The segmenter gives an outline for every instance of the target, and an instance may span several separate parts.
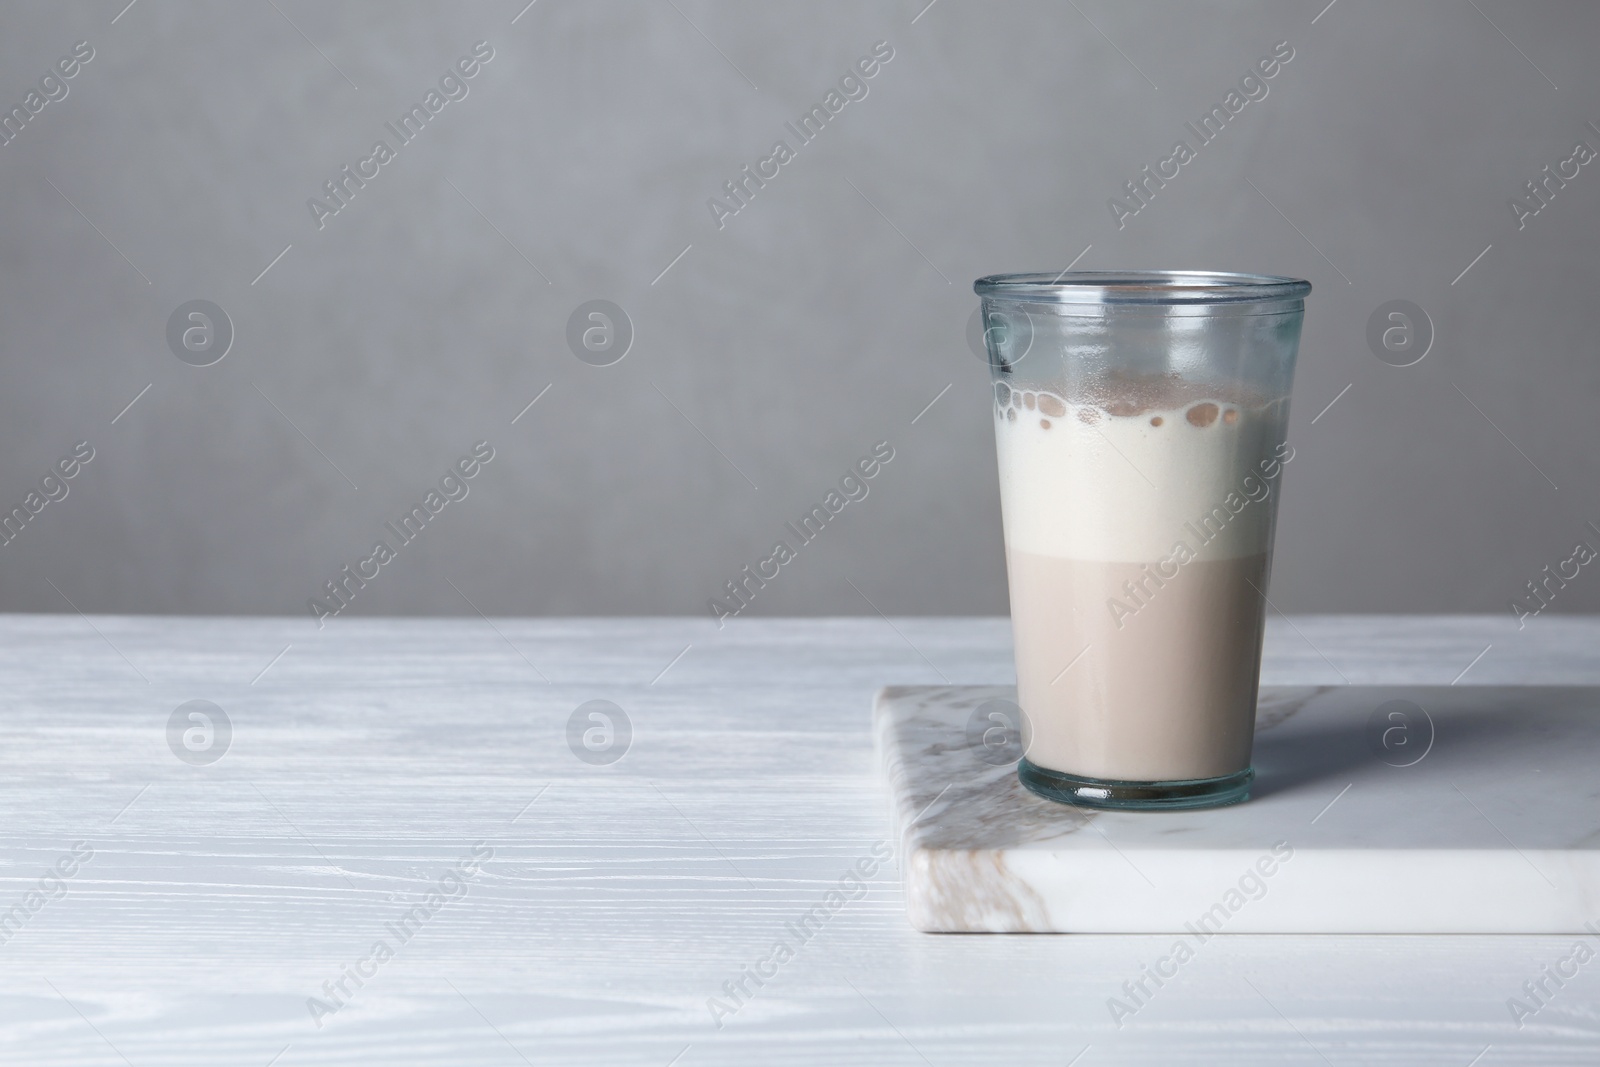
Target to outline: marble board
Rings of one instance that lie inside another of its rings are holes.
[[[874,731],[901,851],[907,914],[915,929],[931,932],[1046,932],[1173,933],[1201,942],[1219,933],[1600,933],[1600,687],[1264,687],[1258,707],[1252,798],[1234,807],[1158,814],[1094,811],[1049,802],[1026,791],[1016,779],[1016,755],[984,745],[985,704],[1016,699],[1011,686],[900,686],[881,689],[874,704]]]

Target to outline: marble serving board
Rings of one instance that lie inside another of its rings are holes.
[[[908,918],[916,929],[932,932],[1106,932],[1183,934],[1201,941],[1217,933],[1600,933],[1600,687],[1335,687],[1262,690],[1253,761],[1258,775],[1249,800],[1233,807],[1169,813],[1092,812],[1041,799],[1019,785],[1015,764],[983,743],[984,705],[1016,697],[1010,686],[908,686],[882,689],[874,702],[874,731],[899,839]]]

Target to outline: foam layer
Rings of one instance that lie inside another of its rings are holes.
[[[1165,377],[1108,383],[1101,393],[1072,401],[1052,392],[996,386],[996,434],[1005,534],[1008,548],[1037,555],[1101,561],[1152,562],[1169,558],[1181,544],[1198,560],[1253,556],[1268,550],[1272,527],[1271,500],[1287,449],[1282,444],[1288,400],[1226,395],[1216,389]]]

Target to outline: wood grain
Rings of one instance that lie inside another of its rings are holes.
[[[1005,620],[883,619],[739,621],[720,631],[702,620],[341,620],[319,632],[308,620],[0,616],[4,719],[0,912],[26,900],[48,868],[81,840],[95,854],[0,944],[0,1062],[35,1064],[418,1064],[443,1062],[645,1064],[1034,1064],[1099,1063],[1412,1064],[1494,1064],[1593,1064],[1600,1046],[1600,975],[1590,963],[1518,1029],[1505,1002],[1571,948],[1572,937],[1218,937],[1118,1030],[1105,1003],[1167,946],[1161,937],[921,935],[907,925],[892,862],[803,943],[790,928],[890,832],[870,742],[870,696],[879,685],[1011,681]],[[1264,677],[1270,684],[1448,683],[1491,643],[1458,684],[1600,684],[1600,619],[1542,618],[1520,633],[1508,618],[1350,617],[1272,621]],[[632,748],[611,766],[588,766],[567,747],[567,717],[589,699],[614,700],[633,721]],[[167,717],[191,699],[215,701],[234,726],[229,752],[210,767],[181,763],[166,746]],[[479,841],[493,856],[402,945],[387,930]],[[397,950],[319,1029],[306,1004],[387,936]],[[793,951],[719,1029],[707,1004],[782,941]]]

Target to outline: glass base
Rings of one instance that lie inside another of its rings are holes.
[[[1023,757],[1018,766],[1018,779],[1030,791],[1049,800],[1082,807],[1113,810],[1150,811],[1171,811],[1225,806],[1247,800],[1255,774],[1252,767],[1231,775],[1205,779],[1145,782],[1096,779],[1038,767]]]

